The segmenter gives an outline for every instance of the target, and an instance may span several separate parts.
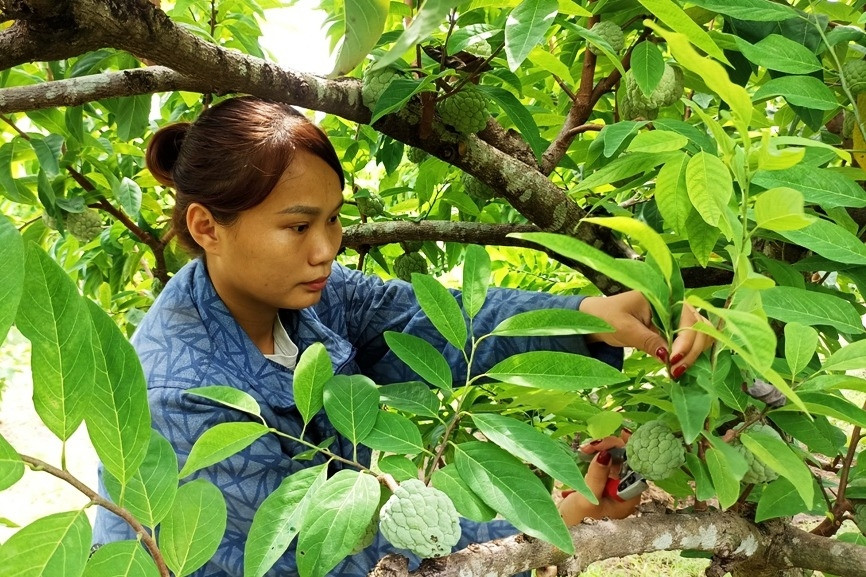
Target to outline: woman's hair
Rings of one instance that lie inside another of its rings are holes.
[[[252,208],[265,200],[290,164],[297,150],[303,150],[322,158],[339,176],[341,189],[345,183],[341,164],[332,144],[321,130],[304,116],[289,105],[261,100],[253,97],[240,97],[225,100],[205,111],[192,123],[177,123],[164,127],[155,133],[148,146],[146,156],[147,166],[157,181],[176,190],[176,201],[173,213],[173,227],[182,245],[195,254],[202,254],[202,249],[191,236],[186,224],[186,214],[189,204],[195,202],[207,207],[219,224],[231,225],[242,211]]]

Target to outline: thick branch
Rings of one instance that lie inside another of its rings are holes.
[[[102,497],[67,471],[55,467],[36,458],[19,453],[20,459],[35,470],[43,471],[67,483],[88,497],[93,504],[103,507],[125,520],[133,529],[140,538],[143,544],[147,547],[157,566],[161,576],[168,577],[169,571],[154,539],[143,525],[125,509]]]
[[[420,241],[429,240],[486,245],[517,246],[534,248],[538,246],[516,239],[507,237],[508,234],[518,232],[539,232],[538,228],[532,225],[490,224],[469,222],[433,221],[409,222],[405,221],[394,221],[390,222],[375,222],[350,226],[344,229],[342,246],[357,248],[363,245],[373,246],[406,241]]]
[[[186,77],[168,68],[155,66],[147,68],[106,73],[48,82],[40,84],[0,89],[0,113],[25,111],[62,106],[75,106],[100,99],[172,91],[209,92],[218,92],[216,85],[203,79]]]
[[[0,70],[5,70],[14,66],[30,62],[41,61],[61,60],[77,56],[100,47],[98,39],[79,34],[75,27],[59,27],[55,28],[47,27],[37,29],[22,21],[18,21],[5,30],[0,31]]]
[[[823,570],[844,577],[866,577],[866,547],[813,536],[786,524],[759,526],[731,513],[714,512],[705,514],[655,515],[618,521],[603,521],[581,524],[570,529],[577,553],[572,558],[546,542],[522,535],[470,546],[447,557],[425,561],[416,571],[408,572],[391,556],[385,557],[369,575],[376,577],[487,577],[506,576],[548,565],[560,565],[560,573],[576,575],[591,563],[608,558],[666,550],[696,550],[714,553],[732,563],[767,563],[779,568],[798,567]]]

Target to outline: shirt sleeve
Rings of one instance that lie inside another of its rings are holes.
[[[425,339],[446,357],[457,383],[466,377],[467,369],[463,353],[448,343],[429,320],[421,308],[410,284],[399,280],[383,281],[379,278],[341,267],[344,305],[346,313],[346,329],[349,339],[358,350],[358,363],[363,372],[380,383],[397,382],[419,378],[406,365],[390,352],[384,339],[385,331],[403,332]],[[621,370],[622,364],[622,349],[599,343],[588,344],[582,336],[562,337],[489,337],[480,345],[473,360],[472,373],[479,374],[506,358],[517,353],[536,350],[547,350],[568,352],[595,357]],[[489,290],[484,305],[473,320],[473,331],[477,337],[489,333],[502,321],[521,312],[545,309],[562,309],[577,310],[583,297],[579,296],[561,296],[538,292],[494,288]],[[451,291],[462,308],[461,291]]]

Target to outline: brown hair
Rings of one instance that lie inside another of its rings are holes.
[[[179,240],[192,254],[202,254],[202,249],[192,238],[186,225],[186,209],[193,202],[200,203],[210,211],[219,224],[231,225],[241,212],[260,204],[268,196],[292,161],[296,150],[301,149],[322,158],[339,176],[341,189],[345,182],[340,160],[326,135],[304,116],[289,105],[247,97],[227,99],[205,111],[192,123],[177,123],[164,127],[154,134],[147,148],[146,159],[147,166],[157,181],[166,186],[174,187],[177,192],[172,224]]]

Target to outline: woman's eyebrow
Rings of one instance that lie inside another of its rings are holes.
[[[322,211],[320,207],[305,205],[294,205],[278,211],[277,214],[298,214],[314,216],[321,214]],[[342,198],[331,212],[336,212],[340,210],[344,204],[344,200]]]

